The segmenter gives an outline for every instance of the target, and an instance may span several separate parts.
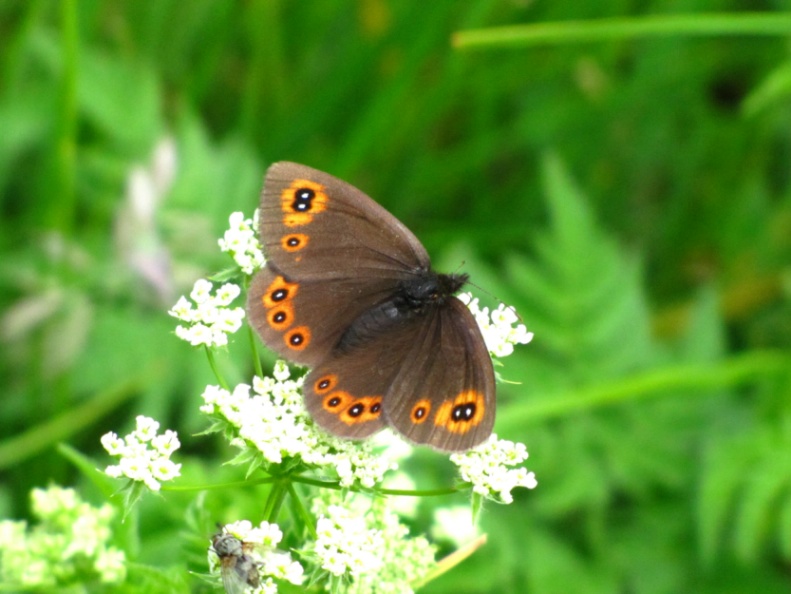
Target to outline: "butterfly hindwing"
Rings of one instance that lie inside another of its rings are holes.
[[[413,319],[385,328],[380,327],[361,343],[347,342],[332,352],[306,376],[303,387],[306,408],[318,425],[333,434],[354,438],[366,437],[386,426],[381,404],[392,390],[394,379],[405,365],[405,360],[421,332],[421,320]]]
[[[383,401],[383,411],[387,422],[410,441],[447,451],[459,451],[468,449],[482,442],[491,434],[495,417],[495,381],[492,361],[474,317],[463,303],[454,297],[449,297],[443,305],[430,315],[422,319],[410,352],[406,356]]]
[[[466,450],[485,440],[491,432],[494,420],[495,390],[493,367],[482,337],[472,316],[459,300],[450,297],[445,304],[427,315],[413,318],[358,347],[329,357],[307,375],[303,389],[307,409],[318,424],[333,434],[356,438],[366,437],[389,424],[410,441],[448,451]]]
[[[382,429],[385,425],[382,409],[383,396],[389,384],[389,378],[394,372],[384,373],[379,364],[380,352],[370,348],[355,350],[330,358],[310,371],[305,378],[303,386],[305,405],[312,418],[321,427],[332,434],[354,439],[365,438]]]

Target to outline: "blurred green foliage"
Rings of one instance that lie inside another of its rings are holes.
[[[98,501],[108,487],[85,480],[78,470],[107,463],[97,439],[108,430],[125,431],[139,412],[155,417],[184,436],[185,483],[216,482],[236,476],[219,465],[232,454],[212,439],[186,437],[203,429],[197,396],[211,377],[201,357],[175,338],[166,310],[195,279],[225,267],[215,243],[233,210],[254,211],[265,167],[276,159],[300,161],[348,180],[385,205],[420,237],[443,271],[464,268],[484,291],[515,305],[536,338],[499,371],[513,383],[499,386],[498,434],[527,444],[540,486],[506,507],[487,506],[481,520],[490,542],[464,563],[426,588],[430,592],[632,593],[787,591],[791,557],[791,80],[787,34],[767,33],[620,35],[584,43],[571,31],[551,42],[453,48],[452,34],[481,27],[617,18],[628,29],[647,15],[695,13],[696,2],[532,2],[528,0],[288,2],[5,0],[0,5],[0,283],[3,396],[0,400],[0,517],[25,517],[29,489],[50,483],[79,484]],[[205,570],[205,548],[212,521],[254,516],[261,491],[208,492],[202,506],[221,517],[184,519],[192,499],[176,492],[149,499],[124,528],[125,548],[140,561],[136,580],[147,592],[198,589],[185,572]],[[149,163],[155,145],[168,136],[176,142],[176,178],[149,220],[131,221],[127,195],[133,168]],[[409,469],[422,488],[447,479],[447,465],[432,451],[420,451]],[[713,0],[705,8],[738,19],[742,2]],[[245,380],[252,370],[234,367],[234,348],[222,364],[231,380]],[[79,464],[55,450],[63,441],[89,456]],[[788,19],[783,1],[757,3],[770,16]],[[692,15],[679,30],[707,26],[707,15]],[[140,256],[159,276],[141,274]]]

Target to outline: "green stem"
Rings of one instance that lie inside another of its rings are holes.
[[[276,482],[281,479],[274,477],[267,477],[259,479],[249,479],[238,481],[233,481],[215,484],[205,485],[162,485],[162,491],[186,491],[223,490],[231,488],[246,487],[263,484],[271,484]]]
[[[230,390],[229,386],[220,372],[217,365],[213,350],[209,346],[205,346],[205,351],[211,368],[221,387],[226,390]]]
[[[459,49],[483,49],[499,47],[520,47],[544,44],[557,44],[629,39],[637,37],[662,36],[680,36],[766,35],[777,36],[787,36],[791,31],[791,14],[776,12],[768,13],[738,13],[734,14],[706,13],[675,15],[653,15],[631,18],[618,17],[587,21],[569,21],[507,26],[456,32],[452,38],[452,45]]]
[[[377,489],[376,493],[384,495],[399,496],[424,497],[430,497],[450,495],[468,490],[472,487],[469,485],[462,485],[458,487],[450,487],[438,489],[424,490],[413,490],[391,489]]]
[[[276,523],[284,500],[288,490],[283,485],[288,483],[289,479],[280,477],[278,478],[280,479],[273,483],[272,488],[265,504],[263,516],[269,523]]]
[[[63,67],[57,126],[56,153],[56,166],[58,185],[52,195],[49,206],[49,226],[60,231],[64,237],[70,237],[73,232],[75,213],[75,203],[77,107],[77,92],[79,36],[76,0],[63,0],[60,3],[62,27],[62,46]]]
[[[263,378],[264,375],[258,350],[258,342],[256,334],[250,324],[248,318],[247,329],[247,334],[251,352],[253,358],[254,372],[259,378]],[[249,290],[252,277],[245,275],[243,281],[243,286],[245,295],[249,294]]]
[[[251,350],[253,358],[254,372],[260,378],[264,377],[263,369],[258,351],[257,339],[255,333],[250,325],[247,325],[247,331]]]
[[[293,481],[289,481],[288,486],[288,490],[292,507],[294,510],[295,516],[301,518],[309,533],[311,539],[315,540],[317,536],[314,520],[313,518],[304,505],[302,499],[297,491]]]
[[[257,479],[250,479],[207,485],[162,485],[162,491],[192,491],[215,490],[244,487],[263,484],[276,484],[282,481],[286,481],[288,492],[294,497],[299,497],[291,483],[299,483],[329,489],[356,492],[373,493],[378,495],[426,497],[450,495],[468,490],[470,485],[462,485],[455,487],[427,490],[376,489],[375,491],[358,487],[343,487],[336,481],[324,481],[300,475],[289,475],[288,479],[280,477],[268,477]]]
[[[375,494],[382,495],[413,496],[419,497],[430,496],[440,496],[453,494],[468,489],[463,486],[459,488],[454,487],[430,490],[424,490],[420,491],[412,490],[388,489],[376,489]],[[324,481],[300,475],[295,475],[290,478],[295,482],[329,489],[340,490],[345,490],[353,492],[371,492],[371,490],[353,486],[349,487],[343,487],[336,481]]]

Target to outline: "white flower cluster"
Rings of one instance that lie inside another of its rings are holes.
[[[227,334],[235,333],[241,326],[245,315],[244,307],[231,308],[227,307],[240,295],[240,287],[229,282],[223,285],[212,295],[212,282],[200,278],[194,285],[190,297],[195,305],[182,296],[168,313],[172,316],[189,324],[189,326],[177,326],[175,335],[195,346],[201,345],[212,346],[225,346],[228,342]]]
[[[481,330],[488,349],[492,356],[500,358],[505,357],[513,353],[515,344],[527,344],[533,339],[533,332],[528,332],[524,324],[513,325],[519,321],[514,309],[501,303],[498,307],[490,312],[488,307],[479,307],[479,300],[468,293],[462,293],[457,296],[462,302],[466,304],[474,316]]]
[[[231,393],[217,386],[207,386],[202,395],[205,404],[199,409],[204,413],[218,417],[234,427],[237,437],[230,443],[243,449],[254,447],[269,463],[280,463],[284,457],[300,457],[305,463],[321,467],[328,472],[336,474],[343,488],[358,483],[367,489],[382,481],[384,474],[397,466],[387,458],[375,453],[372,444],[337,439],[323,432],[314,425],[304,407],[301,391],[302,379],[290,380],[290,370],[284,361],[277,361],[272,377],[254,378],[252,388],[245,384],[237,385]]]
[[[218,241],[221,251],[230,253],[235,262],[245,274],[250,275],[264,266],[265,260],[255,230],[258,226],[258,210],[252,219],[247,219],[242,212],[235,212],[230,215],[229,220],[230,227]]]
[[[364,573],[377,573],[384,562],[379,553],[384,547],[384,541],[380,530],[368,527],[364,517],[340,505],[330,505],[327,510],[327,514],[319,516],[316,527],[317,536],[314,549],[320,560],[323,569],[336,576],[348,574],[355,578]]]
[[[359,494],[347,494],[325,491],[314,500],[312,510],[319,518],[317,525],[317,539],[310,549],[317,557],[317,563],[332,575],[343,579],[346,584],[345,592],[353,594],[412,594],[410,584],[426,575],[435,564],[435,549],[424,537],[409,538],[409,532],[389,506],[391,500],[384,498],[371,499]]]
[[[141,415],[136,417],[136,429],[122,439],[112,431],[102,436],[101,442],[106,451],[112,456],[120,457],[119,464],[107,466],[105,473],[112,477],[117,478],[124,476],[135,481],[141,481],[150,489],[157,492],[160,488],[160,482],[170,481],[180,475],[181,464],[177,464],[171,461],[170,456],[181,446],[175,431],[167,430],[158,436],[159,422]]]
[[[256,528],[247,519],[224,525],[221,532],[231,535],[241,541],[244,553],[250,556],[256,564],[261,580],[259,587],[249,591],[264,594],[275,594],[278,590],[274,579],[287,581],[295,585],[301,585],[305,579],[303,566],[297,561],[293,560],[290,553],[276,548],[283,538],[283,534],[278,525],[264,521]],[[209,547],[209,572],[216,573],[220,571],[221,560],[212,547]]]
[[[39,522],[29,530],[25,521],[0,520],[0,582],[11,590],[54,588],[58,586],[85,584],[97,580],[106,584],[122,583],[126,576],[125,557],[124,552],[108,545],[112,535],[110,525],[116,511],[108,504],[96,508],[82,501],[74,490],[55,486],[45,489],[35,489],[31,492],[32,514]]]
[[[458,466],[462,479],[473,485],[473,491],[492,500],[509,504],[513,502],[512,490],[517,487],[532,489],[538,485],[534,474],[523,467],[509,468],[525,461],[528,456],[525,445],[506,440],[498,440],[495,433],[488,440],[476,448],[463,453],[452,454],[449,459]]]

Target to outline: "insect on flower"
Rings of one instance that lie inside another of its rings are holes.
[[[252,589],[256,589],[260,584],[259,568],[261,564],[251,553],[253,548],[252,544],[244,542],[224,529],[212,538],[212,548],[218,559],[223,585],[227,594],[242,594]]]

